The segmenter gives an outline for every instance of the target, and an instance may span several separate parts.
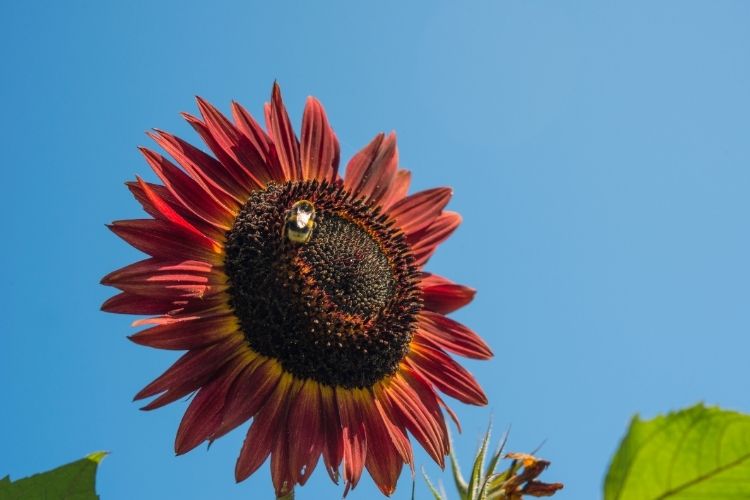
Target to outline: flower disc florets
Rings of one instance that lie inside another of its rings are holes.
[[[327,385],[348,387],[369,387],[395,371],[408,350],[421,300],[416,284],[419,276],[404,236],[377,208],[355,199],[339,185],[308,180],[269,185],[266,189],[253,192],[227,234],[225,264],[233,307],[251,347],[262,354],[278,359],[286,370],[303,379],[310,378]],[[285,237],[285,223],[288,212],[300,200],[309,200],[315,208],[314,227],[308,241],[300,244]]]

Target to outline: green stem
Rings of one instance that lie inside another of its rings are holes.
[[[288,492],[288,493],[283,495],[279,497],[277,497],[277,500],[294,500],[294,491],[293,489]]]

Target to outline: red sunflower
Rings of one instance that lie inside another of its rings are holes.
[[[450,448],[443,411],[453,415],[436,391],[470,404],[483,405],[487,400],[477,381],[446,352],[477,359],[491,358],[491,350],[472,330],[444,316],[472,301],[474,290],[421,270],[435,250],[461,223],[459,214],[444,210],[451,196],[450,188],[438,188],[407,195],[411,172],[399,168],[395,135],[378,135],[349,161],[343,178],[338,172],[339,144],[317,99],[307,98],[300,141],[293,130],[276,84],[265,110],[266,132],[240,104],[232,103],[232,121],[198,97],[199,117],[184,115],[212,152],[212,156],[161,129],[150,135],[181,167],[146,147],[140,150],[164,185],[138,180],[127,185],[151,218],[117,221],[108,226],[121,238],[150,257],[107,275],[102,282],[122,291],[101,306],[107,312],[153,316],[134,323],[149,326],[129,338],[149,347],[187,351],[169,369],[137,394],[136,400],[156,396],[144,409],[152,410],[194,393],[177,433],[174,449],[179,455],[222,436],[252,418],[235,470],[236,481],[243,481],[271,457],[271,475],[278,497],[307,481],[321,456],[331,478],[337,482],[341,466],[347,491],[356,486],[365,467],[384,494],[392,494],[404,463],[414,466],[409,432],[441,467]]]

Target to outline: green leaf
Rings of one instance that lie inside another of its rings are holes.
[[[502,472],[493,474],[487,478],[487,485],[486,487],[488,498],[502,498],[504,486],[506,482],[518,473],[522,467],[521,461],[513,460],[508,468]]]
[[[422,473],[430,491],[432,493],[434,500],[447,500],[447,497],[446,497],[440,493],[431,481],[428,476],[424,470],[422,470]],[[412,500],[414,500],[414,488],[412,491]]]
[[[492,492],[491,482],[495,475],[495,471],[498,463],[501,459],[503,450],[506,443],[508,434],[506,432],[497,449],[494,455],[492,456],[484,474],[482,483],[479,489],[479,499],[482,500],[489,498]]]
[[[7,500],[55,500],[59,499],[72,500],[99,500],[95,490],[95,479],[97,467],[107,452],[95,452],[82,459],[43,473],[38,474],[12,482],[7,476],[0,481],[0,499]]]
[[[489,425],[484,437],[474,462],[468,486],[468,490],[469,498],[474,499],[479,498],[479,489],[483,482],[482,471],[484,467],[484,462],[491,433],[491,425]]]
[[[750,498],[750,416],[713,407],[697,406],[646,421],[635,416],[626,435],[614,457],[604,484],[604,500],[633,500],[690,499],[704,498],[714,500]]]
[[[495,453],[492,457],[486,469],[485,473],[485,477],[488,478],[492,475],[494,475],[498,463],[502,455],[509,436],[509,431],[506,431],[503,436],[499,444]]]
[[[452,442],[451,441],[450,450],[450,458],[453,480],[458,491],[460,500],[468,500],[468,485],[464,478],[459,465]]]

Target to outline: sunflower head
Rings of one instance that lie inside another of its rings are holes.
[[[152,347],[187,351],[171,367],[136,395],[137,399],[156,397],[143,408],[151,410],[195,393],[177,432],[175,448],[178,455],[252,420],[235,469],[236,480],[244,480],[271,457],[271,475],[278,497],[305,483],[321,457],[334,482],[343,474],[346,492],[355,487],[365,467],[383,493],[391,494],[404,463],[413,467],[410,433],[442,467],[449,445],[443,410],[456,419],[437,391],[470,404],[486,404],[486,398],[475,379],[447,353],[482,359],[492,356],[488,347],[472,330],[444,316],[472,301],[475,291],[422,269],[435,250],[461,223],[458,214],[444,210],[452,193],[445,187],[408,194],[411,173],[399,167],[395,135],[380,134],[349,161],[343,178],[338,172],[339,145],[319,102],[309,97],[304,112],[300,141],[292,128],[276,84],[265,110],[266,130],[240,105],[232,102],[232,121],[199,97],[200,118],[184,114],[211,152],[207,153],[160,129],[149,136],[180,165],[147,148],[140,149],[163,184],[150,184],[139,178],[128,186],[151,218],[117,221],[109,226],[115,233],[150,257],[107,275],[102,282],[121,291],[103,304],[104,311],[151,316],[135,323],[148,326],[131,337],[134,342]]]

